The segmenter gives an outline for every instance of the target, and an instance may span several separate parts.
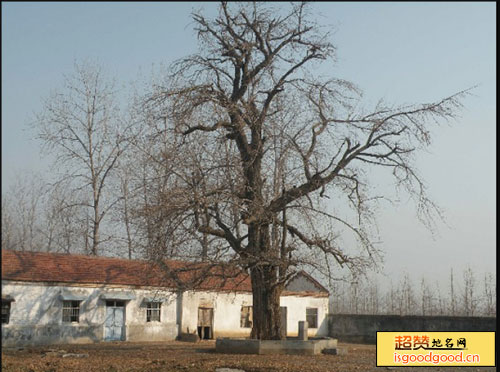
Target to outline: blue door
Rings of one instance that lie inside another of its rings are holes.
[[[105,328],[104,341],[119,341],[125,339],[125,332],[124,301],[106,301],[106,308]]]

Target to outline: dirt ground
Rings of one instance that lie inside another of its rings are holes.
[[[215,341],[204,341],[197,343],[174,342],[154,343],[121,343],[117,342],[82,345],[62,345],[46,347],[32,347],[20,349],[2,349],[2,372],[32,372],[104,371],[108,372],[129,371],[169,371],[198,372],[205,371],[215,372],[217,368],[231,368],[240,369],[246,372],[298,372],[302,371],[323,372],[383,371],[423,372],[426,370],[434,372],[441,371],[451,372],[450,368],[398,368],[376,367],[376,351],[374,345],[345,344],[339,343],[340,347],[348,348],[348,355],[327,355],[305,356],[283,355],[231,355],[215,353]],[[458,371],[474,372],[478,371],[485,372],[497,371],[495,367],[487,368],[469,368],[453,368],[453,372]],[[82,356],[61,357],[68,353],[84,355]]]

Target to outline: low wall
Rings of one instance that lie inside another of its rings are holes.
[[[13,347],[43,345],[57,344],[88,343],[103,342],[104,329],[103,325],[90,325],[80,324],[64,325],[58,324],[34,325],[22,326],[9,324],[7,325],[2,325],[2,334],[1,341],[3,347]],[[136,324],[126,325],[126,340],[134,342],[163,341],[175,340],[177,335],[177,325],[174,323],[165,323],[157,325],[138,325]]]
[[[365,343],[376,344],[376,332],[385,331],[389,332],[404,331],[423,331],[427,332],[436,331],[496,331],[496,317],[466,317],[444,316],[408,316],[386,315],[362,315],[340,314],[328,314],[329,332],[329,336],[345,342]]]
[[[150,324],[131,324],[127,325],[126,332],[126,340],[133,342],[145,342],[154,341],[156,342],[163,341],[176,340],[178,328],[176,324],[171,322],[167,323],[161,323],[155,322]]]
[[[88,326],[80,325],[62,326],[58,324],[49,324],[45,325],[32,325],[26,326],[6,325],[2,325],[2,347],[11,347],[42,345],[70,343],[91,343],[100,341],[102,339],[103,329],[102,325]]]
[[[257,354],[261,355],[274,354],[299,355],[315,355],[319,354],[325,349],[337,349],[337,340],[331,339],[297,340],[268,340],[246,339],[224,338],[218,338],[216,341],[216,352],[230,354]]]

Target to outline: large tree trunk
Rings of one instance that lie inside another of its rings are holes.
[[[251,338],[255,339],[274,340],[282,339],[281,326],[280,301],[281,287],[276,285],[277,277],[277,268],[265,265],[252,268],[250,271],[253,295],[253,327],[251,333]]]

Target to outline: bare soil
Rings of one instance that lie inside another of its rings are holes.
[[[348,355],[326,355],[306,356],[284,355],[232,355],[215,353],[215,341],[203,341],[198,343],[173,342],[153,343],[129,343],[117,342],[81,345],[62,345],[42,347],[29,347],[21,349],[9,348],[2,349],[2,371],[7,372],[21,371],[30,372],[103,371],[109,372],[128,371],[152,371],[215,372],[217,368],[231,368],[240,369],[246,372],[299,372],[303,371],[322,372],[384,371],[423,372],[427,370],[433,372],[442,371],[451,372],[450,368],[398,368],[376,367],[376,350],[374,345],[346,344],[339,343],[339,347],[348,348]],[[457,371],[474,372],[478,371],[487,372],[496,371],[496,367],[480,368],[469,368],[453,368],[453,372]],[[61,357],[65,354],[83,354],[78,356]]]

